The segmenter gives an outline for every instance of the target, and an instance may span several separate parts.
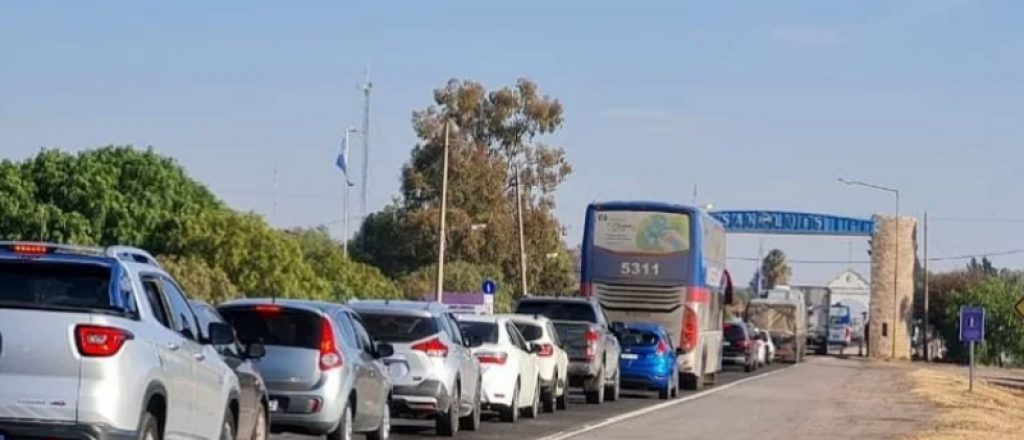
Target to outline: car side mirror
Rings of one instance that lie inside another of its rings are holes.
[[[730,274],[727,270],[723,271],[723,275],[725,279],[724,298],[724,305],[734,305],[734,289]]]
[[[539,354],[542,350],[542,346],[538,344],[531,343],[530,345],[529,343],[529,353],[534,354]]]
[[[394,346],[390,344],[385,343],[381,343],[376,345],[376,351],[375,355],[377,359],[386,358],[391,356],[395,354]]]
[[[245,354],[246,358],[251,359],[259,359],[263,358],[266,354],[265,347],[262,343],[258,342],[252,342],[254,343],[247,344]]]
[[[225,345],[233,343],[235,339],[232,327],[227,324],[218,322],[213,322],[209,324],[207,334],[209,335],[208,344],[217,345]]]

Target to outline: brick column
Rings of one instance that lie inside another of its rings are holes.
[[[872,242],[872,262],[871,279],[872,287],[869,311],[870,333],[870,350],[869,357],[880,359],[892,359],[893,341],[895,337],[896,349],[895,360],[909,360],[911,353],[911,339],[913,308],[915,250],[913,240],[916,218],[901,217],[897,223],[896,218],[874,215],[876,230]],[[894,272],[898,266],[898,281],[894,299]],[[896,249],[893,245],[898,242],[899,265],[896,265]],[[896,311],[894,324],[894,306]],[[884,336],[882,327],[886,327]]]

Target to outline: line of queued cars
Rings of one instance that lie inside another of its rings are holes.
[[[289,432],[325,436],[330,440],[349,440],[357,432],[372,440],[388,439],[393,418],[432,420],[438,436],[453,437],[461,430],[479,430],[483,411],[495,412],[504,423],[569,409],[569,387],[581,387],[589,404],[618,400],[622,387],[657,390],[662,399],[675,398],[680,387],[672,339],[657,325],[612,323],[594,299],[533,297],[520,300],[515,314],[455,315],[440,303],[398,300],[352,300],[348,304],[255,297],[212,305],[190,299],[176,282],[147,251],[129,247],[88,248],[44,243],[0,242],[0,440],[47,439],[110,440],[182,440],[186,439],[267,440],[271,432]]]

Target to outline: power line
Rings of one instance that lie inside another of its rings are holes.
[[[1024,254],[1024,249],[1015,249],[1006,251],[960,255],[928,258],[927,261],[944,261],[967,260],[973,258],[978,258],[1013,255]],[[871,260],[850,261],[852,260],[805,260],[787,259],[785,262],[795,264],[870,264]],[[762,260],[755,257],[728,257],[729,260],[746,261],[758,262]]]
[[[1024,223],[1024,218],[977,218],[955,217],[938,217],[936,218],[929,218],[929,221],[933,221],[959,223]]]

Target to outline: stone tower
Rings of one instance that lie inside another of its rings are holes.
[[[908,217],[893,218],[876,215],[874,219],[876,228],[872,243],[871,295],[869,317],[870,328],[869,335],[869,357],[883,359],[908,360],[911,355],[914,284],[915,252],[914,240],[916,227],[916,219]],[[893,355],[893,343],[895,342],[895,355]]]

